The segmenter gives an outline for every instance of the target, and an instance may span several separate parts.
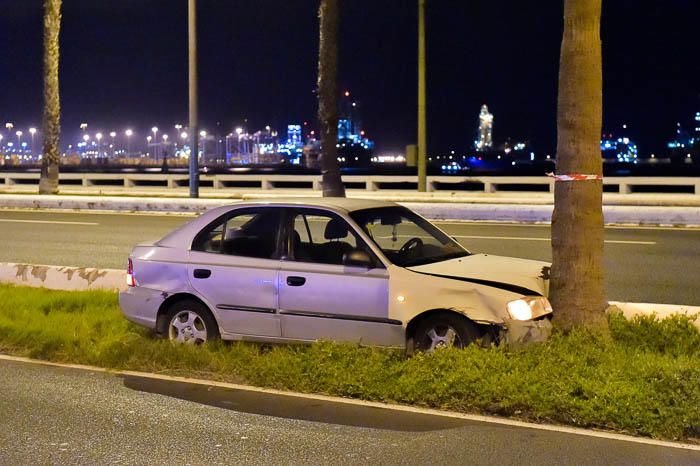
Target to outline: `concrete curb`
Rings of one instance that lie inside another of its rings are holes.
[[[560,425],[540,423],[541,424],[494,416],[474,414],[404,405],[317,394],[290,391],[210,380],[128,370],[111,370],[100,367],[77,364],[61,363],[24,357],[0,354],[0,360],[18,363],[32,364],[50,367],[88,371],[97,373],[112,374],[116,376],[129,376],[169,382],[174,382],[220,388],[231,390],[274,395],[362,407],[370,407],[390,411],[413,413],[507,426],[526,428],[545,431],[556,432],[642,444],[696,451],[700,451],[700,445],[681,442],[666,441],[611,432]]]
[[[126,273],[122,270],[56,266],[9,263],[0,263],[0,283],[7,283],[19,286],[40,287],[56,290],[76,291],[95,290],[99,289],[112,291],[121,290],[126,287]]]
[[[126,274],[125,270],[88,268],[9,263],[0,263],[0,283],[12,284],[17,286],[40,287],[55,290],[75,291],[96,290],[119,291],[126,289]],[[700,306],[642,303],[628,303],[611,301],[610,306],[620,309],[628,319],[638,315],[647,315],[656,314],[661,320],[675,314],[696,315],[694,323],[700,330]]]
[[[638,315],[647,315],[656,314],[659,319],[664,319],[676,314],[680,314],[688,316],[695,316],[694,325],[700,329],[700,306],[673,305],[667,304],[639,303],[627,303],[611,301],[609,304],[620,310],[626,318],[630,319]]]
[[[243,201],[231,199],[211,199],[120,197],[92,196],[58,196],[0,195],[0,208],[15,209],[48,209],[132,212],[179,212],[200,213],[209,209]],[[430,219],[451,220],[509,222],[536,223],[550,223],[553,209],[553,205],[525,204],[500,204],[444,202],[399,202]],[[700,207],[648,206],[631,206],[607,205],[603,209],[606,224],[656,225],[669,226],[700,226]]]

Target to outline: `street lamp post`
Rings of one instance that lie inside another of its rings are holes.
[[[15,133],[17,137],[18,150],[21,150],[21,138],[23,134],[24,133],[20,130],[19,130]]]
[[[426,168],[427,138],[426,103],[426,56],[425,33],[425,6],[426,0],[418,0],[419,31],[418,36],[418,126],[417,159],[418,191],[423,192],[427,191],[427,166]]]
[[[154,150],[154,155],[156,162],[158,161],[158,157],[157,140],[157,134],[159,130],[158,127],[154,127],[150,130],[153,132]]]
[[[35,155],[35,140],[36,128],[32,127],[29,130],[31,137],[31,143],[30,152],[32,157],[36,156]]]
[[[101,161],[102,160],[101,145],[101,140],[103,136],[102,133],[98,132],[99,133],[96,133],[95,137],[97,141],[97,159]]]
[[[198,135],[198,107],[197,84],[197,49],[196,26],[196,0],[188,0],[188,66],[189,88],[189,129],[190,139],[189,176],[189,191],[191,199],[199,197]]]
[[[133,132],[131,129],[127,129],[125,132],[125,136],[127,137],[127,155],[126,153],[127,158],[130,157],[130,139],[133,134]]]
[[[111,145],[112,151],[112,159],[116,158],[115,157],[115,152],[116,148],[115,143],[115,138],[117,134],[115,131],[113,131],[109,133],[112,141]]]

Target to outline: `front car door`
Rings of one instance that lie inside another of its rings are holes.
[[[277,309],[277,279],[280,263],[280,227],[285,209],[277,207],[254,207],[233,210],[213,222],[198,234],[192,245],[188,274],[193,287],[211,307],[223,332],[233,338],[247,336],[278,337],[282,334]]]
[[[279,277],[279,310],[284,338],[299,340],[312,340],[323,339],[345,341],[359,341],[364,343],[391,346],[403,346],[404,334],[401,322],[388,319],[388,291],[389,277],[386,269],[347,221],[336,213],[319,209],[289,209],[285,227],[287,234],[287,255],[281,263]],[[343,264],[346,253],[358,249],[366,251],[373,259],[373,265],[369,268]]]

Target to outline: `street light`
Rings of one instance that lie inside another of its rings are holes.
[[[417,150],[417,165],[418,191],[423,192],[427,191],[427,169],[426,164],[427,142],[426,92],[426,54],[425,31],[425,6],[426,0],[418,0],[418,14],[419,20],[418,43],[418,127]]]
[[[154,148],[154,154],[156,162],[158,159],[158,150],[156,144],[155,146],[155,141],[157,141],[157,134],[159,130],[158,127],[154,126],[151,130],[153,132]]]
[[[36,130],[37,132],[36,128],[32,127],[28,129],[30,130],[29,131],[31,136],[31,154],[33,157],[34,153],[34,145]]]
[[[21,137],[23,134],[24,133],[20,130],[19,130],[14,134],[16,134],[18,142],[18,146],[21,147]]]
[[[189,93],[189,129],[191,137],[189,165],[189,193],[191,198],[195,198],[199,197],[199,187],[198,142],[197,134],[198,126],[198,99],[197,90],[198,86],[197,67],[197,45],[196,22],[196,0],[188,0],[188,71]]]
[[[127,157],[130,157],[130,139],[133,134],[133,132],[131,129],[127,129],[125,132],[125,136],[127,137]]]
[[[115,131],[111,131],[110,134],[112,141],[111,148],[112,146],[112,156],[114,159],[115,155],[115,148],[116,150],[115,143],[115,138],[117,134]]]
[[[95,137],[97,141],[97,158],[101,158],[101,140],[103,136],[102,133],[98,132],[99,133],[96,133]]]

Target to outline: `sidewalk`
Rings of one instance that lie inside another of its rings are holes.
[[[553,194],[548,192],[502,191],[487,193],[480,191],[454,191],[444,190],[429,192],[419,192],[410,190],[386,189],[371,191],[360,189],[347,189],[347,196],[353,198],[379,199],[396,202],[425,203],[433,202],[446,203],[530,205],[553,205],[554,199]],[[189,192],[187,187],[166,188],[162,187],[144,187],[126,188],[119,186],[99,186],[97,187],[69,186],[61,186],[61,196],[137,197],[189,199]],[[677,193],[636,193],[630,194],[604,193],[603,198],[604,204],[610,206],[651,206],[700,207],[700,195]],[[219,189],[200,187],[200,198],[205,199],[247,200],[258,199],[275,199],[283,197],[320,197],[322,192],[309,189],[278,188],[272,189],[248,188],[231,188]],[[0,199],[4,194],[37,195],[36,185],[12,185],[0,187]]]
[[[0,208],[11,209],[49,209],[142,212],[174,212],[199,213],[212,208],[247,200],[266,199],[273,200],[294,197],[320,197],[320,192],[299,189],[259,190],[202,190],[201,199],[189,199],[184,189],[140,189],[136,191],[121,188],[108,190],[80,189],[64,190],[63,194],[55,196],[40,196],[32,193],[34,188],[23,194],[0,194]],[[348,197],[376,199],[398,202],[431,219],[445,220],[536,223],[550,223],[553,208],[553,196],[548,193],[501,192],[497,193],[422,193],[395,191],[382,191],[348,190]],[[606,194],[604,198],[604,212],[606,224],[700,227],[700,196],[677,194],[654,195],[634,194],[630,195]]]

